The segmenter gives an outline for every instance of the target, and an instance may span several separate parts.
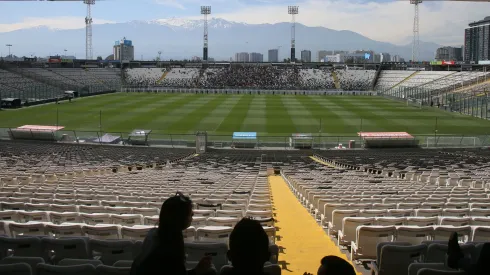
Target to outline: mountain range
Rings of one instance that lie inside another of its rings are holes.
[[[93,25],[93,41],[94,57],[111,55],[113,43],[125,37],[132,41],[135,48],[135,59],[152,60],[158,56],[158,51],[162,51],[161,59],[183,59],[202,55],[203,35],[204,20],[191,20],[174,18],[148,21],[132,21],[124,23],[117,23]],[[217,18],[213,18],[208,21],[209,33],[209,56],[219,60],[229,60],[237,52],[258,52],[264,54],[264,61],[267,61],[267,50],[274,48],[280,48],[280,59],[287,58],[290,52],[291,23],[261,24],[252,24],[238,23]],[[66,30],[54,29],[44,26],[0,33],[0,40],[14,45],[11,51],[17,56],[31,56],[63,55],[66,48],[68,56],[73,54],[79,58],[85,58],[85,28]],[[385,52],[394,55],[399,55],[407,60],[411,58],[412,48],[411,44],[400,46],[385,42],[376,41],[351,31],[345,30],[335,30],[323,27],[311,27],[296,23],[296,55],[300,57],[300,51],[306,49],[312,51],[312,59],[316,60],[318,50],[372,50],[376,52]],[[433,60],[436,49],[441,46],[433,43],[420,41],[420,60]]]

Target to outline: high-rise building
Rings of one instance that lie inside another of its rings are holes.
[[[134,59],[134,47],[131,40],[126,40],[125,36],[122,40],[118,41],[115,42],[115,44],[113,48],[114,60],[125,61],[133,61]]]
[[[403,58],[398,55],[395,55],[391,57],[391,62],[405,62],[404,58]]]
[[[253,53],[250,53],[249,61],[252,62],[263,62],[263,54],[259,53],[251,52]]]
[[[301,52],[301,61],[304,62],[311,62],[311,51],[309,50],[304,50],[302,51]]]
[[[380,63],[381,61],[381,54],[374,54],[374,61],[372,62],[376,63]]]
[[[441,47],[436,50],[436,54],[435,59],[439,61],[462,61],[463,59],[463,51],[462,47]]]
[[[242,53],[236,53],[235,56],[235,62],[249,62],[250,58],[249,53],[245,52],[240,52]]]
[[[391,55],[388,53],[381,53],[380,56],[380,62],[391,62]]]
[[[279,62],[279,50],[277,49],[272,49],[268,50],[268,62]]]
[[[469,27],[465,29],[464,61],[472,61],[476,62],[486,60],[490,60],[490,16],[487,16],[482,20],[475,22],[469,24]]]

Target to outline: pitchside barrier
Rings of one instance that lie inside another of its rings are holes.
[[[255,89],[237,89],[233,88],[227,89],[228,88],[220,89],[184,89],[180,88],[136,87],[129,86],[121,88],[121,92],[136,93],[163,93],[172,94],[176,93],[199,94],[240,94],[247,95],[245,94],[256,95],[352,95],[373,96],[377,95],[377,92],[369,91],[354,91],[332,90],[277,90]]]
[[[145,142],[140,145],[133,144],[134,138],[129,137],[132,133],[95,131],[72,131],[64,129],[56,131],[43,131],[41,138],[38,134],[23,133],[20,137],[15,128],[0,128],[0,140],[18,140],[18,138],[32,140],[47,140],[43,137],[48,137],[51,141],[70,144],[92,144],[126,146],[155,146],[182,148],[196,148],[196,144],[203,148],[203,142],[210,148],[236,148],[237,140],[233,139],[232,135],[219,135],[207,134],[206,138],[199,137],[195,134],[170,134],[154,130],[145,137]],[[490,136],[479,136],[445,135],[437,136],[433,135],[423,135],[413,136],[413,140],[416,140],[420,148],[460,148],[464,147],[469,148],[490,147]],[[338,148],[349,149],[360,149],[365,148],[364,140],[358,136],[331,136],[316,134],[312,134],[311,140],[307,140],[312,149],[319,149],[330,150]],[[261,136],[259,132],[252,148],[250,149],[266,149],[297,150],[298,146],[297,141],[292,143],[292,135]]]

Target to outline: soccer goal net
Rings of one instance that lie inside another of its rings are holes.
[[[422,100],[418,99],[411,98],[407,98],[406,100],[407,104],[407,106],[411,106],[419,108],[422,108],[423,103]]]
[[[434,137],[436,136],[432,137],[426,137],[426,147],[472,147],[481,146],[482,144],[481,140],[477,137],[445,136],[440,136]]]

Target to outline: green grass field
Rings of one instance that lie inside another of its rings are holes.
[[[63,102],[59,105],[53,104],[0,112],[0,127],[16,127],[27,124],[42,125],[56,125],[57,109],[59,109],[59,125],[65,126],[66,130],[97,131],[99,127],[99,114],[102,110],[102,131],[127,133],[135,129],[150,129],[157,133],[169,133],[190,134],[196,131],[208,131],[209,134],[228,135],[236,131],[246,131],[257,132],[262,136],[289,135],[293,133],[318,133],[322,123],[322,134],[331,136],[338,135],[354,136],[361,128],[362,120],[362,131],[404,131],[417,135],[434,133],[437,116],[438,135],[448,134],[483,135],[490,133],[490,121],[470,117],[429,108],[421,109],[379,97],[345,96],[285,96],[263,95],[217,95],[122,93],[73,100],[73,103]]]

